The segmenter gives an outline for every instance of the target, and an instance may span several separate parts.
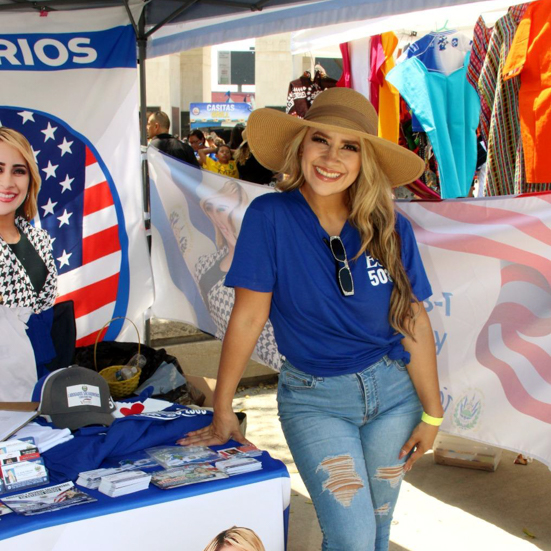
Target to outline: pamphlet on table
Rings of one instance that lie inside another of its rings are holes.
[[[55,511],[76,505],[97,501],[96,499],[76,488],[72,482],[65,483],[3,498],[2,502],[16,513],[28,516],[46,513]]]
[[[0,444],[0,493],[6,493],[46,484],[49,480],[48,473],[32,436],[19,440],[8,440]]]

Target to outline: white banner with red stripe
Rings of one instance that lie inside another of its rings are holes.
[[[153,286],[143,220],[142,192],[140,160],[138,86],[135,37],[125,9],[121,7],[73,12],[60,12],[3,14],[0,20],[0,76],[2,83],[0,102],[0,124],[18,130],[26,136],[33,148],[42,179],[42,185],[38,198],[39,213],[33,223],[48,230],[54,240],[53,251],[59,275],[58,283],[59,301],[74,299],[77,329],[77,346],[93,344],[100,329],[114,317],[125,316],[143,328],[145,312],[152,303]],[[107,340],[137,340],[134,327],[119,320],[110,325],[105,336]]]
[[[530,455],[551,466],[551,309],[551,193],[533,196],[453,200],[441,202],[397,203],[398,209],[411,220],[434,293],[425,304],[432,322],[437,349],[442,403],[446,411],[442,431]]]
[[[439,202],[396,202],[397,209],[411,220],[434,294],[424,303],[432,322],[437,350],[442,402],[445,410],[443,431],[533,456],[551,466],[551,262],[551,193],[536,196],[454,200]],[[150,148],[148,156],[152,181],[153,264],[156,295],[152,311],[159,316],[188,322],[221,338],[225,330],[233,301],[231,294],[223,285],[224,270],[213,270],[232,250],[234,240],[215,238],[217,226],[227,236],[239,230],[242,214],[254,196],[274,190],[267,187],[227,179],[186,165]],[[256,351],[258,360],[277,369],[277,364],[271,363],[261,342]],[[236,206],[236,185],[240,188],[241,205]],[[269,327],[264,342],[270,342]]]

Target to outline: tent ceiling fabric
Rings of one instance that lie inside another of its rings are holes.
[[[166,25],[153,35],[147,46],[147,57],[155,57],[206,46],[239,40],[320,27],[342,23],[361,21],[449,6],[466,5],[480,2],[465,0],[323,0],[314,2],[297,2],[290,4],[277,6],[276,2],[271,3],[260,12],[246,12],[225,16],[213,16],[200,20],[189,20]]]
[[[483,14],[487,26],[492,26],[498,18],[505,14],[508,7],[518,4],[520,0],[477,0],[476,4],[445,6],[413,13],[395,14],[384,17],[372,18],[368,20],[336,24],[321,28],[303,29],[294,33],[291,39],[291,54],[298,54],[330,47],[334,48],[338,44],[394,30],[399,36],[400,31],[408,33],[414,31],[424,34],[441,27],[447,22],[457,30],[469,30],[472,35],[472,30],[479,16]]]
[[[152,26],[156,25],[180,8],[185,8],[181,14],[173,22],[201,20],[215,17],[237,15],[244,13],[253,13],[272,8],[300,4],[319,3],[320,0],[151,0],[142,2],[129,2],[135,4],[140,3],[146,7],[147,25]],[[47,11],[60,11],[114,7],[119,7],[124,4],[124,0],[0,0],[0,11],[42,11],[45,7]]]
[[[155,57],[200,47],[243,39],[314,28],[343,23],[360,21],[448,6],[474,4],[475,0],[243,0],[150,0],[145,4],[146,30],[150,30],[166,20],[177,11],[181,10],[177,17],[154,32],[147,43],[147,57]],[[96,8],[114,6],[121,7],[123,0],[44,0],[39,2],[28,0],[0,0],[0,11],[38,11],[42,9],[60,11]],[[132,5],[136,7],[144,3],[132,1]]]

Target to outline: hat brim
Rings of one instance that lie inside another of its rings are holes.
[[[56,427],[62,429],[67,428],[73,431],[83,427],[94,425],[109,426],[116,420],[111,413],[103,412],[92,412],[82,411],[80,412],[64,413],[50,414],[51,421]]]
[[[354,135],[366,140],[373,146],[380,166],[390,180],[392,187],[398,187],[414,181],[420,177],[425,168],[425,163],[420,157],[401,146],[390,141],[364,132],[342,126],[301,119],[270,108],[263,108],[253,111],[249,117],[247,125],[247,140],[251,150],[258,162],[267,168],[276,172],[282,172],[285,160],[285,148],[293,139],[301,129],[308,127]]]

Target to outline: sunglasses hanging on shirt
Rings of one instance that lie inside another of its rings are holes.
[[[354,285],[351,270],[349,266],[346,251],[340,236],[331,236],[328,241],[325,237],[324,242],[328,245],[334,258],[337,263],[337,280],[341,291],[344,296],[350,296],[354,295]]]

